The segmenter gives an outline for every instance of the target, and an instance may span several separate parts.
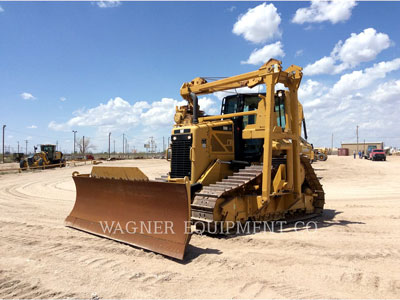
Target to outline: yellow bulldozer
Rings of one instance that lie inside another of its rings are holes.
[[[301,128],[299,124],[299,104],[297,93],[302,77],[301,68],[293,65],[283,71],[280,60],[271,59],[255,71],[210,82],[199,77],[182,85],[180,92],[187,105],[176,108],[175,121],[171,136],[171,169],[167,175],[152,181],[136,167],[93,167],[91,174],[73,173],[77,195],[75,205],[66,220],[67,226],[150,250],[182,260],[193,230],[211,233],[229,232],[251,221],[293,220],[317,215],[322,212],[324,204],[324,191],[308,159],[301,154]],[[258,85],[266,85],[266,92],[257,94],[251,93],[235,94],[224,97],[220,115],[208,116],[201,111],[198,102],[198,96],[243,87],[253,88]],[[282,83],[286,89],[274,91],[277,83]]]
[[[53,166],[51,165],[63,167],[67,164],[63,156],[63,153],[59,151],[56,151],[56,145],[48,144],[41,144],[40,147],[40,151],[33,154],[25,159],[20,160],[20,166],[21,170],[26,170],[27,168],[40,167]]]

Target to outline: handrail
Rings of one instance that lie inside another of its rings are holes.
[[[252,110],[254,111],[251,111],[235,113],[220,115],[212,116],[200,117],[199,119],[203,121],[209,121],[214,120],[227,119],[235,117],[245,116],[252,115],[257,115],[257,110]]]

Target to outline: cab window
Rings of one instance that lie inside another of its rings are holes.
[[[279,96],[279,92],[277,97],[276,95],[275,98],[275,103],[274,110],[276,114],[277,118],[277,125],[284,129],[286,124],[285,113],[284,97],[283,96]]]
[[[258,108],[258,104],[260,100],[260,98],[256,96],[249,96],[244,98],[244,103],[243,110],[244,112],[256,110]],[[256,120],[256,115],[251,115],[247,116],[243,116],[243,128],[244,128],[249,124],[255,124]]]
[[[239,97],[229,97],[225,98],[224,111],[223,113],[226,114],[236,113],[238,111]]]

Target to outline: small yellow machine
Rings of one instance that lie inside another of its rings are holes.
[[[60,164],[60,166],[65,166],[66,163],[63,157],[63,153],[55,150],[57,146],[50,144],[44,144],[39,147],[41,147],[40,152],[35,153],[27,158],[20,161],[20,167],[23,171],[29,167],[35,167],[46,166],[56,164]]]
[[[255,71],[211,82],[199,77],[181,85],[181,96],[188,101],[187,105],[176,108],[175,123],[171,136],[171,169],[167,176],[151,181],[137,168],[107,167],[93,167],[91,174],[72,174],[78,191],[75,206],[65,221],[68,226],[151,250],[175,258],[182,259],[191,233],[191,225],[212,233],[242,225],[250,220],[260,221],[287,220],[313,216],[321,213],[324,205],[324,191],[311,166],[309,159],[301,155],[301,131],[297,93],[302,77],[301,68],[293,65],[283,71],[280,61],[272,59]],[[266,86],[266,93],[254,94],[235,94],[225,97],[222,104],[221,115],[207,116],[199,109],[198,96],[243,87],[254,87],[262,84]],[[274,91],[277,83],[282,83],[286,89]]]
[[[315,148],[314,150],[314,154],[317,160],[322,161],[326,161],[328,158],[328,152],[329,152],[328,148]]]

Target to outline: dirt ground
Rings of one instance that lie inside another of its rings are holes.
[[[318,218],[318,230],[310,230],[302,226],[297,232],[292,225],[285,227],[282,233],[262,232],[254,234],[224,238],[194,235],[187,250],[185,260],[181,263],[156,254],[64,227],[63,222],[73,206],[75,198],[75,188],[71,176],[72,171],[89,172],[91,165],[16,174],[0,174],[0,274],[0,298],[88,298],[97,296],[101,298],[399,298],[400,291],[400,157],[388,157],[388,162],[375,162],[344,157],[330,156],[328,161],[312,164],[322,180],[326,194],[326,204],[323,216]],[[168,162],[161,160],[133,160],[121,162],[110,162],[106,164],[138,166],[151,178],[164,174],[169,170]]]

